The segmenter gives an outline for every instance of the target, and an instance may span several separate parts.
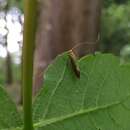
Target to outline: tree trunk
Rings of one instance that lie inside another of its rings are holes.
[[[35,94],[39,89],[42,85],[43,81],[43,74],[44,70],[48,64],[49,64],[52,59],[50,53],[50,48],[48,42],[48,37],[49,39],[48,35],[50,26],[49,24],[50,4],[49,0],[43,0],[45,1],[41,1],[39,2],[38,19],[38,25],[36,39],[36,44],[34,64],[34,76],[33,95],[35,95]]]
[[[13,79],[12,68],[11,56],[9,52],[7,51],[6,64],[6,83],[7,85],[11,85],[13,83]]]
[[[100,31],[100,25],[101,5],[101,0],[49,0],[42,4],[44,4],[44,5],[41,9],[39,19],[39,26],[37,34],[37,45],[35,59],[35,71],[36,72],[34,78],[34,90],[35,92],[41,87],[43,78],[40,74],[41,73],[42,73],[49,62],[58,54],[70,49],[76,45],[77,43],[81,43],[83,42],[90,43],[84,47],[80,46],[80,54],[83,55],[89,52],[93,52],[97,48],[98,44],[97,42]]]

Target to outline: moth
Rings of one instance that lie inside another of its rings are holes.
[[[69,50],[69,56],[71,64],[73,71],[78,79],[79,77],[80,79],[80,71],[79,67],[76,63],[77,58],[76,57],[76,56],[73,51],[74,50]]]
[[[73,50],[79,48],[80,51],[82,49],[84,53],[84,50],[83,49],[93,52],[93,54],[95,53],[93,51],[95,50],[90,50],[86,49],[89,48],[91,49],[92,48],[92,49],[95,48],[95,45],[99,42],[100,38],[100,34],[99,33],[96,41],[90,41],[80,42],[80,43],[75,45],[72,49],[68,51],[69,53],[70,60],[72,68],[77,78],[80,78],[80,71],[79,67],[76,63],[77,58]],[[91,47],[89,46],[93,46],[93,47],[90,48]],[[84,47],[85,44],[86,47]]]

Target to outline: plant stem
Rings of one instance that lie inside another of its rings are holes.
[[[36,7],[37,3],[36,0],[24,0],[24,13],[25,17],[24,26],[23,43],[23,71],[22,76],[23,94],[23,102],[24,120],[24,130],[33,130],[32,112],[32,88],[33,82],[32,84],[33,78],[33,61],[34,49],[35,41],[36,23]]]

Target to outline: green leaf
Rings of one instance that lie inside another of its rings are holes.
[[[67,53],[57,57],[53,64],[49,66],[45,74],[44,79],[44,86],[36,98],[34,104],[33,114],[34,118],[34,127],[38,130],[130,130],[130,79],[129,81],[130,73],[130,65],[121,65],[118,58],[110,54],[102,54],[90,55],[83,58],[78,61],[78,66],[79,64],[81,74],[80,79],[76,77],[74,72],[70,65],[69,58]]]
[[[11,98],[10,98],[2,87],[0,87],[0,130],[15,130],[22,125],[22,122],[19,114],[14,103],[12,102]]]

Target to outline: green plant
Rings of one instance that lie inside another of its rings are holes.
[[[124,45],[129,44],[130,37],[129,36],[130,29],[129,25],[129,21],[130,21],[129,17],[127,17],[130,12],[129,7],[130,9],[130,5],[129,3],[127,4],[120,4],[122,5],[111,4],[111,6],[105,9],[103,9],[102,14],[101,34],[102,42],[101,46],[102,50],[102,51],[117,54],[115,55],[119,55],[121,49]]]
[[[56,58],[54,62],[49,66],[45,73],[44,78],[44,86],[36,97],[32,108],[32,92],[33,58],[34,39],[35,25],[35,4],[30,0],[26,0],[25,19],[24,41],[23,54],[23,79],[24,113],[24,119],[21,118],[17,110],[15,105],[2,87],[0,87],[0,130],[41,130],[129,130],[130,128],[130,87],[130,65],[121,65],[120,60],[116,57],[110,54],[101,54],[89,55],[84,57],[77,61],[74,61],[79,68],[80,73],[80,77],[76,75],[71,65],[69,53],[66,52]],[[30,19],[32,23],[28,23]],[[28,9],[28,5],[30,5]],[[33,13],[33,15],[29,15]]]
[[[86,56],[80,59],[77,63],[80,69],[80,79],[76,76],[70,64],[70,57],[68,56],[68,52],[67,52],[57,57],[55,61],[49,66],[45,73],[44,80],[44,86],[39,93],[35,100],[33,104],[33,126],[35,130],[76,130],[74,129],[81,130],[81,129],[88,130],[109,130],[107,129],[116,130],[129,130],[130,128],[129,121],[130,123],[130,82],[129,78],[130,74],[130,65],[120,65],[120,60],[116,57],[110,54],[99,54]],[[0,88],[0,104],[1,108],[0,113],[0,130],[23,130],[23,122],[20,117],[17,111],[15,106],[2,88]]]
[[[24,37],[23,44],[24,42],[23,49],[23,75],[22,79],[23,89],[23,101],[24,119],[24,130],[33,130],[32,115],[32,90],[33,66],[33,59],[34,47],[35,41],[36,23],[36,10],[37,4],[36,0],[24,0],[24,13],[25,17],[24,26]]]
[[[8,0],[8,5],[9,7],[16,6],[22,10],[23,10],[23,0]]]

